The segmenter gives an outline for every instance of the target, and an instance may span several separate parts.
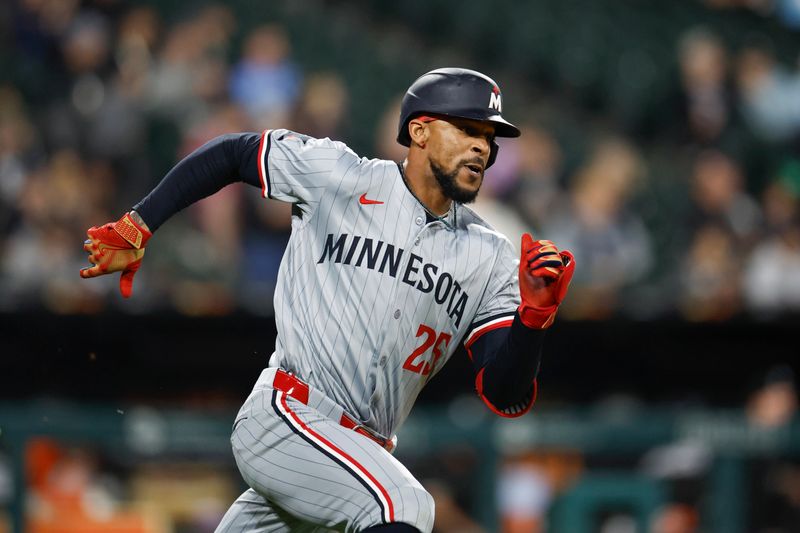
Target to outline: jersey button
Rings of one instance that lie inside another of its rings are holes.
[[[420,239],[421,238],[416,238],[414,241],[414,243],[415,245],[419,245]]]
[[[387,356],[384,355],[383,357],[382,355],[379,361],[380,366],[385,366],[387,361]]]
[[[401,315],[401,312],[398,308],[394,313],[393,315],[395,319],[399,319]]]
[[[419,216],[415,219],[415,223],[419,226],[421,226],[423,223],[423,218],[420,216]]]

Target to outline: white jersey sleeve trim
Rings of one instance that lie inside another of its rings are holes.
[[[511,326],[514,320],[515,312],[511,312],[511,313],[491,318],[474,328],[466,338],[464,342],[465,347],[468,348],[480,337],[484,334],[495,329]]]
[[[270,134],[272,130],[268,129],[263,132],[259,146],[258,155],[258,170],[262,188],[262,196],[265,198],[271,198],[268,171],[267,160],[271,139]]]

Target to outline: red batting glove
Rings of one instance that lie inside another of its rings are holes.
[[[521,258],[519,268],[519,283],[521,298],[521,303],[518,309],[521,320],[528,328],[543,329],[548,327],[553,323],[559,304],[563,301],[574,272],[575,264],[573,255],[568,251],[561,251],[549,240],[534,241],[530,234],[526,233],[522,236],[521,247]]]
[[[128,212],[120,220],[87,230],[88,239],[84,243],[84,250],[89,253],[89,261],[95,266],[81,269],[80,274],[82,278],[89,278],[120,271],[122,272],[120,280],[120,291],[123,297],[128,298],[131,294],[134,275],[138,270],[145,251],[144,247],[152,234],[144,224],[138,224]]]

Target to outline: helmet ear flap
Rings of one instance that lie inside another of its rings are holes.
[[[499,146],[495,140],[491,140],[491,147],[489,156],[486,167],[487,169],[494,164],[499,150]]]

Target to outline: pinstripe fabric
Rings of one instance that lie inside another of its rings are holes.
[[[240,472],[251,488],[233,505],[218,531],[295,531],[305,527],[354,531],[390,521],[406,522],[427,533],[433,527],[433,499],[400,463],[373,441],[337,424],[342,408],[358,421],[386,437],[391,437],[405,420],[421,389],[455,352],[460,341],[499,318],[512,315],[518,305],[517,256],[511,243],[466,208],[455,204],[444,220],[429,220],[422,205],[408,189],[395,162],[360,158],[343,144],[326,139],[315,139],[286,130],[265,131],[260,144],[258,168],[264,196],[295,204],[292,233],[278,273],[275,300],[277,334],[275,352],[236,422],[231,442]],[[312,387],[308,406],[271,389],[270,377],[278,366],[295,373]]]
[[[304,405],[261,382],[253,391],[238,414],[231,440],[235,458],[244,479],[253,490],[245,492],[233,505],[217,529],[218,533],[230,531],[359,531],[367,527],[393,521],[408,523],[423,531],[431,531],[433,523],[433,501],[429,494],[397,460],[370,439],[343,427],[312,405],[319,405],[324,412],[331,401],[315,391],[309,405]]]
[[[308,137],[285,130],[268,131],[263,142],[262,179],[270,197],[296,203],[304,215],[293,219],[292,234],[279,272],[275,301],[278,336],[271,364],[290,370],[322,390],[363,423],[386,436],[391,436],[406,418],[421,389],[455,352],[458,342],[469,334],[473,324],[493,316],[513,314],[519,302],[516,274],[518,259],[511,243],[465,207],[454,204],[447,221],[427,222],[425,210],[408,190],[394,162],[360,158],[341,143]],[[449,339],[438,344],[442,354],[433,365],[433,346],[412,362],[420,366],[429,365],[433,370],[423,375],[402,368],[411,354],[427,340],[425,334],[419,334],[421,325]],[[361,205],[358,198],[363,194],[384,204]]]
[[[267,502],[264,498],[251,488],[244,492],[234,503],[226,513],[215,532],[220,533],[256,532],[263,533],[298,533],[336,531],[330,529],[303,522],[290,514]]]

